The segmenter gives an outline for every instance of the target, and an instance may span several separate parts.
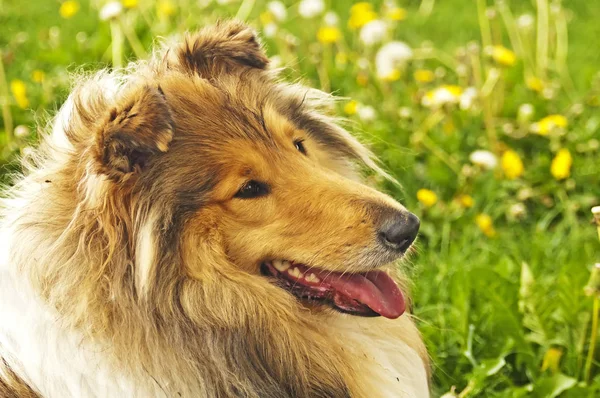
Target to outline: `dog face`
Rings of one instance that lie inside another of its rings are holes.
[[[393,199],[361,183],[352,165],[357,161],[370,162],[368,152],[343,130],[318,113],[306,98],[308,91],[276,83],[266,66],[268,61],[252,31],[239,23],[226,23],[189,38],[165,57],[163,68],[149,78],[143,75],[116,103],[100,123],[93,151],[97,173],[107,176],[115,190],[128,193],[138,205],[138,213],[151,214],[153,234],[158,234],[164,251],[176,238],[189,237],[181,250],[193,258],[199,250],[219,252],[240,274],[261,275],[265,282],[280,285],[282,294],[293,294],[303,302],[331,305],[338,310],[358,315],[397,317],[404,311],[404,299],[394,281],[380,269],[400,257],[411,247],[419,227],[419,220]],[[187,260],[185,272],[191,277],[201,278],[215,265]],[[142,252],[154,244],[136,246],[138,257],[149,256]]]

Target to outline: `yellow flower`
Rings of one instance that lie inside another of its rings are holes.
[[[500,45],[497,45],[492,47],[491,55],[495,62],[502,65],[507,66],[513,66],[516,61],[516,57],[515,53],[508,49]]]
[[[526,78],[526,85],[529,89],[533,91],[540,92],[543,90],[544,86],[542,80],[534,76],[531,76]]]
[[[573,159],[568,149],[562,148],[564,149],[560,149],[552,161],[551,166],[551,173],[555,179],[560,180],[564,179],[569,177]]]
[[[514,179],[519,177],[523,174],[524,168],[522,160],[516,152],[512,150],[507,150],[502,156],[501,161],[501,165],[505,175],[509,179]]]
[[[475,221],[478,226],[483,233],[487,236],[491,238],[495,236],[496,236],[496,232],[494,228],[492,220],[490,216],[486,214],[480,214],[476,216]]]
[[[44,71],[37,69],[32,72],[32,80],[37,83],[42,83],[45,78],[45,74]]]
[[[364,2],[360,2],[353,5],[350,10],[350,17],[348,23],[349,28],[353,29],[357,29],[363,26],[367,23],[377,18],[377,13],[373,11],[372,3]]]
[[[336,66],[340,67],[340,68],[346,65],[348,60],[348,55],[344,52],[338,52],[335,57],[335,60]]]
[[[168,0],[161,0],[157,5],[157,13],[159,17],[168,17],[174,15],[176,12],[176,7],[174,3],[172,1]]]
[[[122,0],[122,5],[126,8],[133,8],[137,6],[138,4],[138,0]]]
[[[466,194],[462,194],[457,197],[457,199],[458,203],[463,207],[467,208],[471,208],[474,204],[474,200],[472,197],[472,196]]]
[[[328,26],[326,27],[321,27],[317,33],[317,38],[321,43],[325,44],[329,44],[334,43],[339,41],[341,37],[341,33],[339,29],[333,26]]]
[[[27,97],[27,90],[26,86],[24,82],[20,80],[13,80],[10,84],[11,90],[14,97],[18,106],[23,109],[27,108],[29,105],[29,101]]]
[[[554,114],[545,117],[536,123],[531,126],[533,132],[543,136],[547,135],[556,128],[564,128],[568,126],[568,121],[565,116],[558,114]]]
[[[395,81],[399,80],[401,76],[401,71],[395,68],[386,76],[381,77],[381,80],[389,82]]]
[[[414,78],[417,82],[422,83],[428,83],[433,81],[435,77],[434,73],[432,71],[424,69],[419,69],[414,72]]]
[[[541,370],[544,371],[550,369],[554,373],[558,372],[561,358],[564,352],[559,348],[551,347],[546,352],[544,356],[542,365]]]
[[[356,114],[358,106],[358,102],[354,100],[350,100],[344,107],[344,112],[348,115],[352,115]]]
[[[431,207],[436,204],[438,199],[436,193],[428,189],[419,189],[417,192],[417,198],[420,203],[421,203],[426,207]]]
[[[263,25],[267,25],[270,23],[274,22],[274,18],[271,12],[267,11],[266,11],[262,13],[261,13],[259,18],[261,22]]]
[[[72,0],[68,0],[64,2],[63,2],[60,7],[59,9],[59,13],[63,18],[68,19],[72,17],[79,11],[80,7],[79,3],[76,1]]]
[[[406,10],[402,8],[398,7],[395,7],[389,10],[388,10],[386,14],[387,18],[393,21],[401,21],[405,19],[407,14]]]

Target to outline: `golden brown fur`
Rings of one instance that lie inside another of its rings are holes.
[[[248,397],[370,397],[371,386],[364,363],[339,338],[337,325],[350,322],[330,309],[309,308],[259,274],[259,264],[267,259],[285,258],[333,271],[363,272],[394,260],[372,240],[374,227],[388,211],[404,209],[394,200],[359,182],[356,161],[375,167],[369,153],[346,132],[323,115],[312,91],[278,82],[252,30],[234,21],[213,26],[156,55],[151,62],[136,65],[113,96],[105,93],[105,75],[96,76],[77,86],[72,94],[73,112],[64,128],[70,147],[62,150],[49,141],[42,148],[33,170],[12,192],[24,198],[34,184],[45,199],[28,201],[12,219],[14,243],[11,249],[12,260],[29,277],[45,302],[57,310],[68,329],[81,332],[84,339],[98,345],[115,368],[132,380],[152,380],[148,391],[163,390],[167,396]],[[426,351],[408,314],[398,320],[370,319],[372,329],[364,333],[383,339],[393,335],[413,349],[427,362]],[[268,197],[251,200],[231,199],[245,180],[268,181],[273,190]],[[308,156],[301,155],[294,147],[293,140],[304,140]],[[27,387],[0,379],[0,389]]]

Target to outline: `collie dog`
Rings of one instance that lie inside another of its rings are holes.
[[[409,251],[419,228],[419,219],[394,200],[363,183],[360,170],[368,167],[382,173],[368,150],[334,121],[326,94],[278,80],[253,30],[238,21],[221,22],[157,51],[149,61],[133,64],[124,71],[102,72],[81,79],[59,112],[37,151],[25,165],[26,171],[3,196],[0,244],[0,396],[7,397],[429,397],[427,352],[407,310],[409,301],[396,261]]]

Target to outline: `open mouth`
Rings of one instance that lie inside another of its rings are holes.
[[[328,304],[338,311],[359,316],[383,316],[387,318],[394,319],[402,315],[406,308],[404,296],[395,281],[384,271],[371,271],[363,273],[343,273],[327,271],[284,260],[274,260],[262,264],[261,271],[264,275],[273,277],[278,285],[300,299],[313,302]]]

